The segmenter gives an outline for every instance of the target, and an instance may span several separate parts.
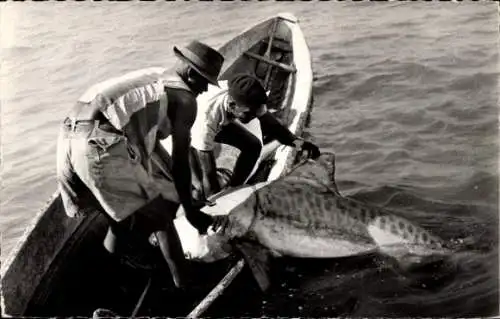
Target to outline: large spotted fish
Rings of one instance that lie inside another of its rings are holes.
[[[423,256],[446,253],[442,240],[416,224],[392,212],[345,197],[340,194],[334,181],[335,167],[334,154],[324,154],[317,161],[309,160],[304,162],[279,179],[239,188],[214,198],[215,205],[205,207],[202,211],[214,215],[227,214],[228,224],[216,232],[201,237],[186,220],[182,211],[175,222],[187,257],[199,261],[209,262],[227,257],[236,247],[246,255],[250,266],[259,267],[258,262],[264,260],[262,252],[266,251],[275,256],[289,256],[303,258],[330,258],[360,255],[378,251],[384,254],[397,258],[405,256]],[[261,282],[261,286],[267,285]]]

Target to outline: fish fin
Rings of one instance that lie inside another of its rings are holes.
[[[298,178],[299,179],[309,180],[313,181],[317,184],[321,185],[331,192],[340,195],[335,180],[335,153],[323,152],[318,159],[314,160],[309,159],[298,164],[284,177],[284,181],[288,179],[294,181]]]
[[[333,153],[323,153],[317,161],[321,164],[328,174],[328,186],[329,186],[334,189],[337,193],[339,193],[338,188],[336,184],[335,177],[336,164],[335,163],[335,154]]]
[[[270,285],[270,253],[263,247],[259,245],[253,243],[247,242],[239,242],[235,243],[235,247],[240,251],[252,272],[253,275],[262,291],[266,291]]]

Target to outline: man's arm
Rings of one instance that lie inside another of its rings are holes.
[[[212,150],[203,151],[197,150],[198,157],[200,161],[201,168],[202,174],[202,182],[204,191],[207,196],[216,193],[220,191],[220,185],[218,180],[217,175],[216,163],[214,154]]]
[[[307,152],[307,156],[314,159],[319,157],[321,153],[319,149],[316,145],[311,142],[303,140],[302,138],[298,137],[291,132],[276,119],[273,115],[267,112],[259,117],[263,133],[268,135],[272,138],[276,138],[279,142],[285,145],[295,147]]]
[[[295,147],[294,141],[299,138],[291,132],[276,119],[272,114],[267,111],[262,115],[258,117],[261,124],[262,129],[263,133],[271,137],[277,139],[281,143],[285,145]]]
[[[195,98],[189,94],[181,92],[178,96],[176,107],[169,108],[168,113],[172,123],[172,173],[176,189],[181,203],[184,208],[188,221],[202,234],[206,232],[208,228],[213,222],[213,218],[194,207],[191,193],[192,185],[191,170],[189,156],[189,150],[191,138],[190,135],[191,128],[196,118],[197,107]]]
[[[179,95],[179,100],[176,107],[169,108],[169,117],[172,123],[172,174],[175,186],[179,196],[179,199],[184,208],[186,213],[190,212],[193,208],[191,189],[192,185],[190,164],[189,159],[189,148],[191,139],[190,135],[190,131],[196,116],[196,100],[182,92]]]

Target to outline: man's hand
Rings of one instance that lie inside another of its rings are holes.
[[[197,229],[200,234],[206,234],[207,230],[213,223],[213,218],[209,215],[204,213],[198,209],[193,208],[189,211],[191,212],[186,212],[186,217],[191,224]]]
[[[193,209],[190,214],[187,214],[186,216],[188,220],[198,231],[202,235],[206,234],[209,229],[213,232],[217,232],[224,231],[228,224],[229,220],[226,215],[216,216],[211,216],[202,212],[198,209]]]
[[[316,145],[311,142],[310,142],[299,138],[294,141],[295,146],[301,151],[305,151],[307,153],[307,157],[309,158],[316,159],[321,155],[321,153],[319,149]]]
[[[224,234],[225,231],[229,225],[229,219],[227,215],[219,215],[217,216],[213,216],[213,219],[214,217],[213,223],[210,228],[215,233],[220,233]]]
[[[309,158],[316,159],[321,155],[321,153],[318,147],[314,144],[310,142],[306,141],[305,140],[302,146],[302,150],[307,152]]]

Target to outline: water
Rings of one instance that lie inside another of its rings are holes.
[[[45,3],[8,3],[1,6],[2,50],[1,84],[2,110],[2,199],[1,204],[2,256],[8,254],[31,220],[55,190],[55,143],[59,122],[76,99],[89,85],[113,75],[143,67],[169,65],[173,62],[172,45],[183,45],[195,37],[217,47],[246,27],[276,12],[290,11],[299,17],[313,57],[315,104],[309,133],[322,149],[337,154],[337,178],[341,193],[401,211],[446,239],[466,239],[469,248],[453,257],[457,267],[450,279],[430,289],[372,267],[341,270],[301,287],[300,297],[307,298],[309,307],[289,314],[310,313],[331,316],[343,313],[350,316],[485,316],[498,312],[498,192],[497,188],[498,18],[497,4],[493,2],[456,3],[400,2],[381,3],[363,2],[330,2],[304,3],[256,2],[92,3],[49,2]],[[321,312],[310,310],[323,304],[330,300],[331,307]]]

